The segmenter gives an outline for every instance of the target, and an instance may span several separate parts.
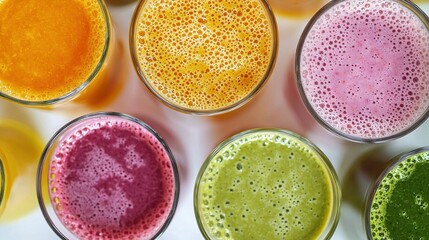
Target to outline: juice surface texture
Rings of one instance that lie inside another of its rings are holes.
[[[307,145],[296,138],[280,132],[265,131],[244,135],[225,145],[216,153],[205,168],[196,189],[197,193],[196,197],[198,216],[206,234],[212,239],[317,239],[321,237],[334,211],[334,192],[330,174],[320,155]]]
[[[299,72],[304,94],[312,109],[319,118],[337,132],[357,138],[370,139],[384,138],[400,133],[409,128],[425,115],[429,105],[429,32],[423,20],[407,7],[395,1],[387,0],[347,0],[339,2],[321,14],[319,18],[314,22],[303,43],[300,55]]]
[[[24,101],[37,102],[50,101],[65,96],[83,84],[93,72],[101,60],[106,43],[107,23],[101,7],[97,0],[4,0],[0,2],[0,92],[8,96]]]
[[[371,235],[373,240],[384,239],[429,239],[429,178],[428,174],[429,168],[429,152],[426,151],[407,158],[390,170],[384,177],[376,191],[370,209],[370,229]]]
[[[269,74],[275,54],[276,30],[269,13],[263,1],[257,0],[229,1],[207,0],[178,0],[174,1],[148,0],[142,5],[134,27],[135,34],[134,41],[135,60],[146,83],[156,95],[173,106],[188,111],[214,111],[227,108],[237,104],[256,92]]]
[[[175,179],[172,165],[169,155],[162,144],[154,135],[141,125],[136,122],[113,116],[89,118],[84,120],[70,129],[58,145],[53,153],[50,165],[50,197],[56,213],[64,225],[79,238],[138,239],[152,239],[163,226],[172,209],[175,196]]]

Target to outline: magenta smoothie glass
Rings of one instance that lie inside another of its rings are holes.
[[[339,0],[329,2],[310,20],[301,37],[296,53],[296,75],[302,98],[309,110],[319,123],[336,135],[355,142],[382,142],[400,137],[412,131],[428,118],[429,102],[429,19],[416,5],[409,1],[395,0]]]
[[[141,121],[130,116],[118,113],[95,113],[80,117],[67,124],[56,133],[49,142],[43,153],[38,170],[37,188],[39,202],[43,215],[54,232],[63,239],[154,239],[161,235],[167,227],[173,216],[177,205],[179,190],[179,181],[178,172],[173,155],[164,141],[153,129]]]

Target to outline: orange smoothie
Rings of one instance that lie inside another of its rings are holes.
[[[93,78],[101,68],[106,57],[105,50],[109,47],[110,27],[110,22],[103,4],[96,0],[1,0],[0,5],[0,95],[18,102],[34,105],[59,102],[64,99],[75,97],[75,93],[81,91]]]
[[[277,29],[275,20],[266,2],[261,0],[176,0],[172,1],[156,0],[141,1],[136,11],[131,29],[131,45],[134,64],[141,77],[152,92],[163,101],[173,108],[187,112],[196,113],[214,113],[230,110],[244,103],[259,90],[271,72],[277,53]]]

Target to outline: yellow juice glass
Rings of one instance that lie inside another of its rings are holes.
[[[44,107],[50,107],[77,98],[76,102],[99,106],[104,102],[108,103],[120,89],[119,79],[109,78],[107,72],[111,64],[115,46],[112,24],[104,2],[99,0],[3,0],[0,3],[0,96],[12,101],[29,106]]]
[[[287,17],[304,17],[313,15],[318,10],[329,0],[268,0],[273,9],[276,14]]]
[[[3,164],[4,159],[5,159],[2,153],[0,151],[0,217],[3,210],[3,202],[4,196],[5,180],[5,176]]]
[[[8,222],[20,218],[37,207],[36,186],[35,182],[37,169],[37,164],[43,149],[43,142],[40,136],[32,129],[22,123],[10,120],[0,120],[0,157],[2,165],[4,177],[0,178],[1,184],[3,187],[3,196],[0,207],[0,222]]]
[[[266,0],[231,0],[227,1],[211,0],[144,0],[139,2],[134,14],[130,30],[130,45],[133,62],[139,76],[154,95],[173,109],[188,113],[200,115],[211,115],[230,111],[242,105],[248,101],[259,91],[271,74],[276,58],[278,45],[276,20]]]

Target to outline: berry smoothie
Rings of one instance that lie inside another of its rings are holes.
[[[303,97],[314,116],[329,129],[344,137],[359,141],[367,141],[382,140],[397,137],[413,129],[426,118],[426,114],[429,104],[429,31],[419,9],[411,3],[403,1],[383,0],[343,0],[329,3],[329,7],[325,8],[311,21],[302,37],[297,55],[297,75],[302,88]]]
[[[50,198],[56,214],[64,226],[78,238],[93,239],[152,239],[167,225],[174,212],[178,192],[177,172],[171,155],[161,139],[148,127],[135,119],[127,117],[114,115],[93,115],[73,123],[64,133],[53,151],[50,161],[49,174],[49,182]]]
[[[323,154],[314,148],[305,140],[288,132],[277,130],[252,130],[237,135],[226,141],[217,148],[207,160],[200,171],[195,190],[195,209],[198,222],[203,235],[208,239],[327,239],[335,229],[339,214],[339,204],[340,198],[339,187],[335,173],[333,169]]]
[[[429,168],[429,148],[423,148],[402,157],[387,171],[383,175],[379,183],[375,189],[367,211],[367,232],[369,239],[390,239],[394,240],[407,239],[429,239],[429,187],[429,178],[428,174]]]

